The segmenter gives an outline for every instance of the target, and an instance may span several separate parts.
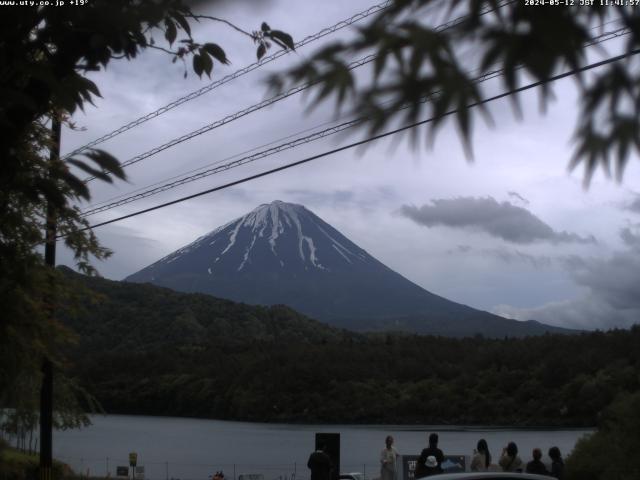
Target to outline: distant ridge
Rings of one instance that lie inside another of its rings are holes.
[[[269,204],[263,204],[247,214],[220,227],[126,278],[128,282],[151,283],[184,292],[199,292],[246,303],[264,305],[284,304],[306,315],[339,327],[365,331],[399,331],[460,337],[480,334],[490,337],[538,335],[546,332],[565,333],[571,331],[535,322],[517,322],[447,300],[420,287],[386,266],[303,206],[276,200]]]

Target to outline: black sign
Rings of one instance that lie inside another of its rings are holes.
[[[116,474],[117,476],[128,477],[129,473],[129,467],[127,466],[117,466],[116,469]]]
[[[445,474],[446,473],[457,473],[466,471],[466,457],[463,455],[445,455],[441,466]],[[403,455],[402,458],[403,480],[415,480],[415,472],[417,461],[420,457],[417,455]]]
[[[326,446],[325,453],[328,454],[331,459],[332,468],[331,473],[331,480],[338,480],[340,472],[340,433],[315,433],[315,446],[317,451],[323,444]]]

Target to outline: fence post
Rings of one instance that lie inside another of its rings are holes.
[[[294,462],[294,479],[292,480],[295,480],[297,476],[297,462]]]
[[[363,480],[366,480],[366,464],[363,464]]]
[[[169,475],[168,470],[169,472],[168,466],[168,462],[169,461],[165,462],[165,466],[166,480],[169,480]]]
[[[236,480],[236,465],[234,462],[233,467],[233,479]]]
[[[106,476],[108,477],[110,476],[109,471],[109,457],[106,457]]]

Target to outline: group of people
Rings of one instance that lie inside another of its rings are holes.
[[[549,449],[548,454],[551,460],[550,470],[541,460],[543,452],[538,448],[534,448],[532,454],[532,460],[525,465],[518,455],[518,446],[512,441],[503,449],[497,465],[492,463],[492,458],[486,439],[480,439],[471,459],[470,471],[490,471],[523,472],[545,475],[559,479],[563,478],[564,463],[559,448],[555,446]],[[438,447],[438,437],[437,433],[431,433],[428,438],[428,447],[423,449],[417,461],[414,475],[416,479],[443,473],[444,454]],[[380,454],[381,472],[381,480],[396,480],[398,451],[393,447],[394,440],[392,436],[387,436],[385,440],[385,447]]]
[[[564,462],[559,448],[555,446],[548,449],[548,455],[551,460],[550,470],[542,461],[542,452],[540,448],[534,448],[532,452],[532,460],[525,464],[518,455],[518,448],[515,442],[509,442],[507,446],[503,448],[500,458],[498,462],[498,466],[494,466],[491,462],[492,458],[486,441],[482,438],[478,443],[471,461],[470,469],[473,471],[479,471],[500,470],[508,472],[523,472],[549,476],[562,480],[564,468]]]
[[[497,464],[492,463],[493,459],[485,439],[480,439],[471,458],[470,471],[489,471],[522,472],[545,475],[561,480],[563,476],[564,464],[559,448],[555,446],[549,449],[548,455],[551,460],[550,470],[542,461],[542,452],[540,448],[534,448],[532,452],[532,460],[525,464],[518,455],[518,447],[514,442],[510,442],[503,449]],[[431,433],[428,438],[428,447],[422,450],[416,464],[414,475],[415,479],[422,478],[443,473],[442,463],[446,460],[443,452],[438,446],[439,434]],[[397,465],[399,454],[393,445],[395,439],[390,435],[385,438],[385,447],[380,454],[380,480],[397,480]],[[307,466],[311,471],[311,480],[330,480],[331,460],[325,451],[327,445],[320,445],[318,449],[310,455]]]

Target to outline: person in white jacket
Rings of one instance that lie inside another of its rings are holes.
[[[479,472],[488,471],[491,464],[491,455],[489,451],[488,445],[485,439],[480,439],[478,442],[471,461],[470,468],[471,471],[477,471]]]
[[[397,464],[398,453],[393,446],[394,441],[393,437],[390,435],[385,438],[385,448],[381,451],[380,456],[381,469],[380,480],[396,480]]]

